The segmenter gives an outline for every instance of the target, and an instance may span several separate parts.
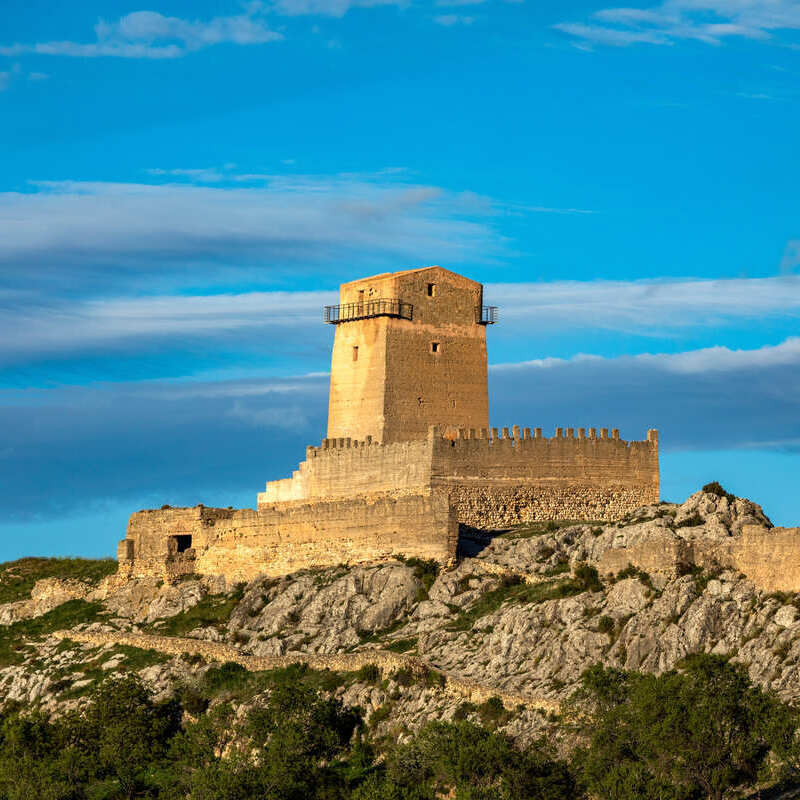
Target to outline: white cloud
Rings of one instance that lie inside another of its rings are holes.
[[[89,182],[68,181],[35,183],[35,192],[0,192],[0,272],[11,272],[17,284],[62,279],[80,283],[82,274],[91,274],[93,280],[109,282],[112,277],[138,273],[164,277],[170,268],[185,270],[191,265],[223,263],[231,269],[256,264],[262,267],[330,263],[342,258],[387,258],[403,263],[430,252],[444,260],[459,261],[469,255],[497,253],[502,239],[476,217],[493,213],[476,207],[470,199],[435,187],[400,182],[396,176],[373,176],[248,176],[254,186]],[[22,280],[21,264],[29,265]]]
[[[607,8],[593,13],[591,22],[564,22],[553,26],[575,39],[577,46],[605,45],[624,46],[640,43],[667,45],[682,40],[696,40],[717,46],[728,37],[739,37],[757,40],[769,40],[777,31],[800,30],[800,4],[795,0],[688,0],[666,0],[660,4],[644,8]]]
[[[475,17],[470,16],[451,14],[439,15],[434,17],[434,22],[445,27],[452,27],[458,25],[470,25],[475,21]]]
[[[360,8],[395,5],[402,7],[408,5],[408,0],[274,0],[271,7],[276,13],[288,16],[315,15],[319,16],[342,17],[353,8]]]
[[[800,240],[793,240],[788,242],[780,264],[780,270],[782,274],[792,273],[800,264]]]
[[[676,353],[644,353],[626,357],[608,358],[594,355],[580,354],[569,359],[549,358],[493,366],[492,370],[503,371],[525,369],[550,369],[576,365],[587,365],[600,366],[604,364],[625,362],[630,365],[656,369],[665,372],[687,375],[707,375],[713,372],[730,372],[756,370],[778,367],[800,367],[800,337],[791,337],[777,345],[770,345],[755,349],[734,349],[718,346]]]
[[[252,2],[243,14],[217,17],[204,21],[165,16],[157,12],[144,10],[130,13],[113,22],[101,20],[95,25],[96,40],[92,42],[52,41],[29,44],[17,43],[0,47],[0,54],[10,56],[28,53],[80,57],[113,57],[163,59],[181,57],[187,52],[222,43],[244,45],[262,44],[283,39],[282,34],[270,29],[261,15],[262,4]]]
[[[800,277],[788,276],[754,279],[714,279],[694,280],[684,279],[633,281],[561,281],[537,284],[491,284],[485,288],[485,302],[500,305],[503,324],[527,330],[601,329],[656,336],[681,329],[720,326],[730,321],[765,318],[774,315],[800,317]]]

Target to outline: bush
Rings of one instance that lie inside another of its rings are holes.
[[[596,568],[586,564],[580,564],[575,570],[574,577],[577,584],[581,591],[591,591],[593,592],[602,591],[603,586]]]
[[[375,684],[379,682],[381,673],[377,665],[373,664],[364,664],[356,673],[356,679],[361,682]]]
[[[602,633],[609,634],[613,633],[615,627],[615,623],[613,619],[609,616],[603,615],[605,616],[601,616],[598,622],[598,631]]]
[[[769,726],[780,704],[751,684],[744,669],[716,656],[702,654],[687,658],[678,669],[656,676],[595,666],[583,674],[582,687],[571,699],[588,745],[575,753],[574,764],[592,796],[621,800],[672,798],[679,800],[704,797],[720,800],[731,790],[752,786],[769,752]]]
[[[727,498],[729,502],[734,502],[736,498],[733,494],[725,490],[718,481],[712,481],[702,487],[702,492],[718,496]]]

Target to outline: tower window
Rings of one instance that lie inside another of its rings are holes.
[[[363,304],[364,300],[364,294],[365,294],[364,290],[358,290],[358,302],[359,304]]]
[[[359,347],[357,346],[353,346],[352,351],[352,358],[353,362],[358,360],[358,355]]]
[[[427,293],[428,297],[434,297],[436,294],[436,284],[432,283],[428,283],[427,286]]]
[[[440,350],[440,343],[436,342],[432,342],[431,345],[431,352],[434,353],[438,353]]]

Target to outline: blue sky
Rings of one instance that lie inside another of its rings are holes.
[[[621,8],[601,2],[321,0],[261,2],[53,3],[6,0],[0,27],[0,546],[0,559],[26,554],[110,554],[131,510],[164,503],[253,505],[263,481],[287,475],[324,429],[331,334],[318,313],[344,280],[381,271],[438,263],[485,282],[487,301],[501,306],[502,323],[489,331],[493,425],[620,427],[624,438],[642,439],[648,426],[661,429],[663,496],[678,500],[713,478],[761,503],[777,524],[800,524],[796,482],[800,461],[800,335],[800,158],[800,4],[793,0],[670,0]]]

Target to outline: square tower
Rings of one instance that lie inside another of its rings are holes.
[[[486,324],[496,321],[495,310],[483,308],[483,285],[438,266],[377,275],[340,285],[340,305],[325,308],[325,321],[336,325],[332,359],[327,438],[371,439],[385,443],[424,438],[431,424],[453,429],[488,428],[488,406]]]

